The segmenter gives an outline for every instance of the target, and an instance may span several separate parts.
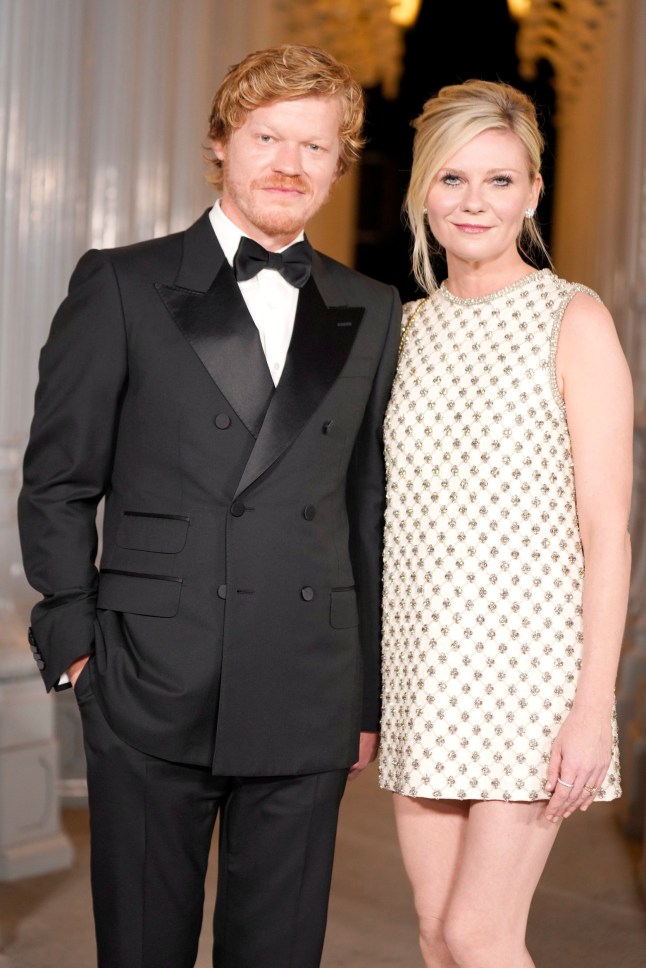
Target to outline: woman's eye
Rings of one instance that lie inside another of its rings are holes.
[[[459,176],[454,174],[446,173],[442,178],[442,183],[449,185],[455,185],[459,184],[460,180]]]
[[[258,137],[262,144],[263,143],[268,143],[272,140],[270,135],[266,134],[262,134]]]
[[[315,152],[320,152],[321,150],[321,146],[317,144],[313,143],[312,143],[308,145],[309,149]]]
[[[507,186],[511,184],[512,180],[510,176],[496,176],[493,180],[494,184],[498,186]]]

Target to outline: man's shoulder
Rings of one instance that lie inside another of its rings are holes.
[[[92,250],[97,259],[112,263],[115,268],[129,268],[144,269],[148,266],[157,267],[168,260],[174,262],[181,257],[187,233],[198,231],[204,231],[204,222],[208,220],[208,210],[195,222],[186,228],[167,234],[119,246]]]
[[[148,261],[162,259],[166,256],[181,252],[186,229],[120,246],[100,250],[103,256],[116,265],[144,264]]]
[[[350,293],[366,299],[370,298],[382,300],[386,299],[391,302],[396,292],[393,286],[373,278],[336,260],[322,252],[314,250],[314,259],[318,261],[318,268],[338,285]]]
[[[102,250],[108,258],[119,260],[123,259],[144,258],[150,254],[156,255],[181,246],[185,230],[176,232]]]

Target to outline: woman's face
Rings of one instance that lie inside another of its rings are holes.
[[[426,197],[427,216],[430,228],[437,241],[445,248],[448,261],[457,260],[475,265],[496,263],[502,265],[519,259],[516,244],[527,208],[536,208],[541,182],[540,174],[530,179],[527,152],[517,135],[506,129],[491,129],[480,133],[449,158],[434,178]]]

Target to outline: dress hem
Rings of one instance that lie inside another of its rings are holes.
[[[444,793],[438,794],[431,792],[419,792],[416,788],[414,793],[408,792],[402,789],[396,789],[392,786],[386,786],[380,783],[378,787],[385,792],[396,793],[414,799],[443,800],[449,800],[457,802],[471,802],[475,801],[482,802],[490,801],[501,802],[517,802],[522,803],[545,802],[552,798],[546,794],[533,796],[512,794],[507,795],[501,794],[486,796],[457,796]],[[607,803],[612,802],[620,798],[622,794],[619,792],[595,797],[594,803]]]

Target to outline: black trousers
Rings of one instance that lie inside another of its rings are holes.
[[[206,868],[216,816],[220,810],[218,889],[214,920],[214,968],[319,968],[323,944],[339,806],[348,770],[303,776],[242,778],[213,776],[208,769],[161,761],[127,745],[110,729],[93,694],[88,667],[77,681],[76,692],[82,718],[87,761],[91,838],[91,875],[99,968],[194,968],[202,919]]]

